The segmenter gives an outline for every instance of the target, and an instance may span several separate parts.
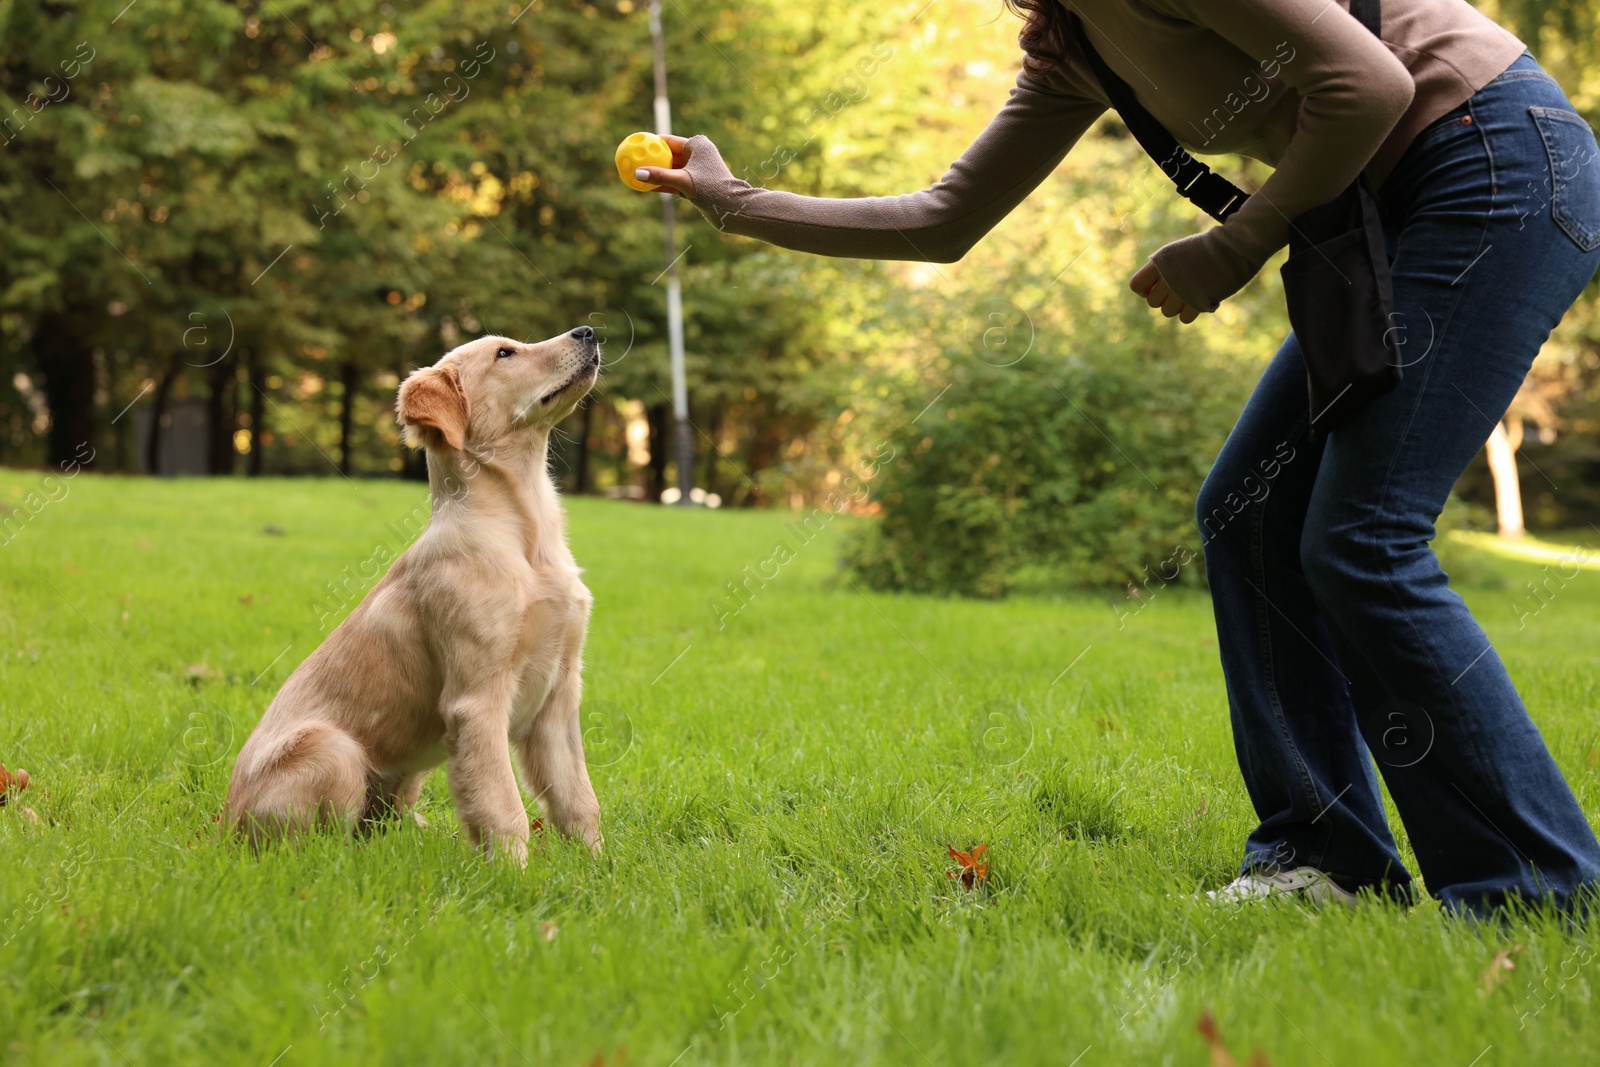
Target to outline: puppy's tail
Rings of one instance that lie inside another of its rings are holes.
[[[271,839],[294,836],[317,825],[351,825],[359,818],[367,792],[368,761],[359,743],[351,735],[328,723],[316,722],[304,725],[263,752],[242,751],[229,787],[228,820],[233,831],[244,833],[254,848]]]

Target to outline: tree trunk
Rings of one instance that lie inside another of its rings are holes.
[[[428,478],[428,470],[425,453],[422,449],[410,447],[406,442],[403,427],[400,432],[398,444],[401,461],[400,476],[402,480],[427,482]],[[408,374],[407,368],[402,365],[396,368],[397,377],[403,382]]]
[[[1495,488],[1499,533],[1502,538],[1513,539],[1524,537],[1525,529],[1520,493],[1520,484],[1515,455],[1518,443],[1507,430],[1505,422],[1497,423],[1485,446],[1488,462]]]
[[[40,387],[46,398],[50,419],[46,442],[48,465],[59,469],[74,462],[84,467],[92,466],[96,436],[94,396],[96,377],[92,351],[72,330],[72,321],[80,317],[69,312],[65,314],[41,316],[32,342],[40,373]]]
[[[588,462],[593,400],[589,397],[581,404],[575,453],[572,466],[572,479],[569,491],[574,494],[584,494],[588,487]]]
[[[428,470],[425,452],[421,449],[411,449],[402,442],[402,447],[404,451],[402,459],[403,464],[400,475],[403,480],[424,482],[428,481]]]
[[[248,477],[259,477],[263,471],[264,457],[264,447],[262,443],[262,435],[265,429],[265,398],[262,368],[262,357],[259,351],[253,349],[248,353],[247,374],[248,378],[251,445],[246,472]]]
[[[629,422],[626,411],[613,409],[606,416],[606,430],[613,460],[613,483],[617,488],[634,484],[636,473],[631,457],[628,442],[628,428]]]
[[[340,417],[340,451],[339,470],[342,475],[349,476],[351,469],[351,444],[354,404],[359,383],[359,369],[353,362],[347,361],[341,364],[340,371],[342,390]]]
[[[716,467],[719,451],[719,444],[722,416],[721,412],[713,412],[705,423],[709,436],[702,451],[704,466],[700,485],[708,495],[716,491]]]
[[[137,420],[132,414],[133,408],[143,397],[142,381],[140,381],[131,403],[125,406],[119,405],[119,414],[115,415],[108,428],[111,438],[111,446],[113,454],[112,469],[122,472],[137,472],[137,460],[134,456],[137,442]],[[115,387],[116,374],[108,374],[108,391],[113,399],[119,394]]]
[[[652,503],[659,503],[666,486],[665,472],[671,446],[671,422],[668,406],[661,404],[647,408],[646,414],[649,431],[649,462],[647,470],[647,500]]]
[[[161,473],[159,465],[163,420],[167,412],[167,404],[173,383],[181,373],[181,366],[177,358],[173,358],[157,384],[152,401],[150,432],[146,445],[144,461],[146,470],[150,475],[157,475]]]
[[[233,436],[237,426],[237,389],[235,356],[218,361],[207,369],[209,392],[207,402],[208,456],[207,471],[213,477],[233,474],[235,450]]]

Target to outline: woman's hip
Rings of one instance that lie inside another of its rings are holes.
[[[1287,440],[1298,453],[1287,480],[1315,479],[1315,494],[1363,511],[1436,516],[1457,476],[1493,429],[1543,342],[1600,265],[1600,147],[1555,82],[1527,54],[1458,109],[1422,131],[1378,192],[1394,277],[1392,328],[1398,338],[1404,377],[1399,388],[1370,405],[1353,423],[1332,433],[1324,444],[1304,437],[1305,400],[1298,348],[1292,335],[1260,383],[1208,481],[1208,498],[1236,485]]]
[[[1600,263],[1600,147],[1591,128],[1575,110],[1558,84],[1526,53],[1459,108],[1424,129],[1401,158],[1378,194],[1387,227],[1398,243],[1430,223],[1458,226],[1465,233],[1482,233],[1482,245],[1470,254],[1493,256],[1492,244],[1501,245],[1500,257],[1513,276],[1524,265],[1516,260],[1537,256],[1542,278],[1553,290],[1576,295]]]

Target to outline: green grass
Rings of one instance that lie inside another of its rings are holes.
[[[276,688],[321,639],[330,583],[402,545],[392,526],[426,502],[416,485],[331,481],[152,481],[80,476],[0,549],[0,762],[29,769],[36,787],[0,813],[0,1059],[22,1063],[320,1063],[689,1064],[1206,1063],[1194,1020],[1210,1009],[1240,1058],[1257,1045],[1277,1064],[1518,1064],[1592,1061],[1600,1038],[1594,939],[1542,918],[1485,931],[1424,906],[1311,913],[1292,906],[1215,911],[1192,897],[1231,878],[1252,816],[1234,763],[1209,605],[1200,593],[1165,592],[1119,625],[1108,596],[982,603],[860,594],[836,571],[836,529],[809,545],[719,631],[711,603],[743,566],[766,560],[789,515],[676,511],[585,500],[570,503],[573,546],[597,598],[587,659],[591,764],[605,819],[604,857],[547,838],[524,870],[469,859],[439,773],[423,794],[429,828],[404,825],[360,845],[328,835],[255,857],[217,832],[231,760]],[[1541,567],[1473,555],[1468,589],[1591,819],[1600,814],[1600,725],[1595,718],[1600,575],[1582,573],[1520,627],[1510,604]],[[974,892],[950,877],[945,847],[989,843],[991,883]],[[38,475],[0,470],[0,500],[20,510]],[[1491,967],[1498,950],[1515,948],[1512,971]]]

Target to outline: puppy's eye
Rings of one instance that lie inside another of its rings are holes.
[[[513,350],[507,347],[500,347],[496,353],[496,359],[504,359],[512,357],[515,354]]]

